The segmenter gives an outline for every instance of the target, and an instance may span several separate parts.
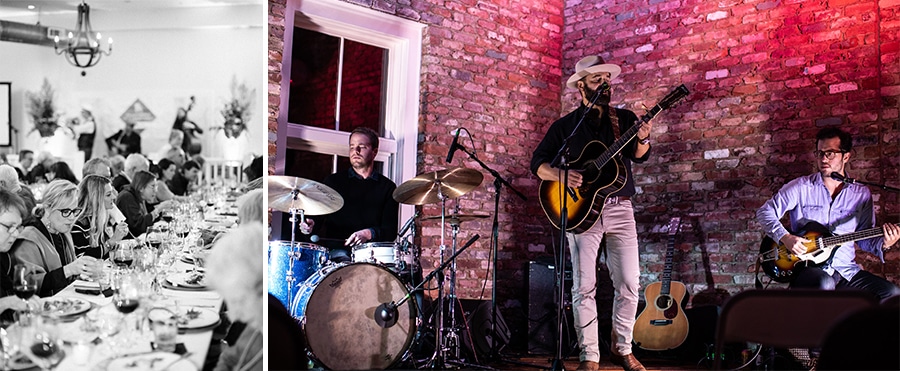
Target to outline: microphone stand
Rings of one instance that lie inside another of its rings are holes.
[[[566,159],[570,148],[570,142],[582,125],[587,115],[595,106],[597,100],[605,89],[601,85],[592,99],[582,112],[581,117],[572,131],[564,140],[554,159],[550,162],[550,166],[559,168],[563,173],[563,182],[562,186],[566,191],[562,193],[562,201],[560,207],[560,214],[559,228],[561,233],[559,240],[560,252],[556,263],[557,307],[557,344],[555,357],[551,362],[551,371],[565,370],[563,355],[563,341],[565,289],[564,281],[565,277],[566,250],[567,240],[566,236],[567,230],[567,207],[568,199],[567,195],[571,195],[573,199],[577,201],[577,194],[568,188],[569,172],[569,164]]]
[[[494,211],[492,221],[491,250],[492,260],[492,286],[491,309],[491,327],[490,332],[491,352],[489,358],[497,360],[500,359],[497,339],[498,336],[497,331],[497,300],[496,296],[497,288],[497,265],[499,245],[498,239],[499,233],[499,221],[498,219],[501,188],[504,185],[524,201],[527,201],[527,197],[507,181],[495,170],[489,167],[478,158],[474,152],[466,149],[462,144],[458,144],[458,149],[464,152],[484,169],[488,171],[494,178]]]
[[[900,193],[900,188],[893,187],[882,184],[864,181],[838,175],[836,177],[836,173],[832,173],[831,178],[850,184],[854,183],[858,183],[864,185],[869,186],[896,193]]]
[[[458,250],[445,260],[402,298],[398,301],[392,301],[389,303],[383,303],[376,307],[373,318],[380,327],[387,328],[392,326],[397,322],[398,313],[397,308],[405,303],[416,292],[422,289],[424,285],[438,274],[443,275],[442,271],[455,260],[455,258],[481,237],[477,233]],[[441,343],[438,339],[435,353],[429,363],[430,367],[436,369],[446,369],[446,356],[442,347]],[[475,368],[480,366],[467,364],[462,365]],[[438,323],[435,327],[443,326],[443,323]],[[437,336],[441,336],[440,332]]]

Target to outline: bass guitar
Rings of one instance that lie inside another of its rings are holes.
[[[552,181],[541,181],[539,188],[539,200],[542,208],[554,227],[560,229],[562,198],[567,196],[566,231],[577,234],[588,230],[598,219],[607,198],[625,185],[627,176],[624,164],[618,155],[624,146],[635,137],[642,124],[652,119],[661,111],[669,108],[689,94],[688,88],[681,84],[666,96],[626,131],[608,148],[601,141],[592,141],[587,144],[577,159],[569,164],[569,168],[582,174],[583,183],[579,188],[571,189],[560,182]]]
[[[841,235],[833,235],[828,228],[816,222],[808,222],[798,233],[791,233],[811,241],[804,244],[807,252],[800,254],[795,254],[783,244],[775,241],[768,236],[764,237],[760,246],[760,265],[766,274],[776,282],[785,283],[790,281],[795,267],[799,266],[817,266],[821,265],[833,257],[838,247],[846,243],[883,236],[883,228],[878,227]]]
[[[675,237],[680,225],[680,217],[675,217],[670,220],[668,233],[669,239],[666,254],[665,266],[661,282],[652,283],[645,288],[645,308],[637,318],[634,325],[633,336],[634,341],[640,348],[659,351],[676,348],[684,342],[688,335],[689,325],[682,306],[686,293],[686,288],[683,283],[671,280],[671,275],[675,242]]]

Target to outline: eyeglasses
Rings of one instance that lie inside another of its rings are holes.
[[[0,222],[0,227],[2,227],[6,229],[7,233],[11,234],[15,233],[19,233],[24,229],[23,225],[14,226],[1,223]]]
[[[830,150],[826,151],[821,151],[817,150],[813,152],[813,153],[816,159],[820,159],[824,155],[827,160],[831,160],[834,159],[835,155],[839,153],[841,154],[848,153],[845,151],[834,151]]]
[[[71,209],[68,208],[64,209],[58,209],[62,217],[66,218],[77,215],[81,212],[81,209],[77,208],[75,209]]]

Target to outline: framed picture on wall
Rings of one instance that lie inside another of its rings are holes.
[[[0,82],[0,146],[11,146],[11,82]]]

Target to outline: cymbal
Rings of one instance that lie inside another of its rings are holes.
[[[331,188],[321,183],[307,179],[288,176],[267,176],[268,190],[268,207],[283,212],[290,212],[292,208],[301,210],[307,215],[323,215],[332,213],[342,208],[344,201],[341,195]],[[294,201],[294,192],[298,195]]]
[[[445,220],[451,224],[458,224],[461,222],[470,221],[480,219],[488,218],[490,215],[465,214],[447,214]],[[439,216],[432,216],[423,218],[423,220],[440,220],[442,216],[438,215]]]
[[[399,203],[415,205],[421,205],[439,202],[441,193],[445,198],[456,198],[478,187],[483,179],[483,175],[477,170],[459,167],[421,174],[399,185],[393,193],[393,198]]]

